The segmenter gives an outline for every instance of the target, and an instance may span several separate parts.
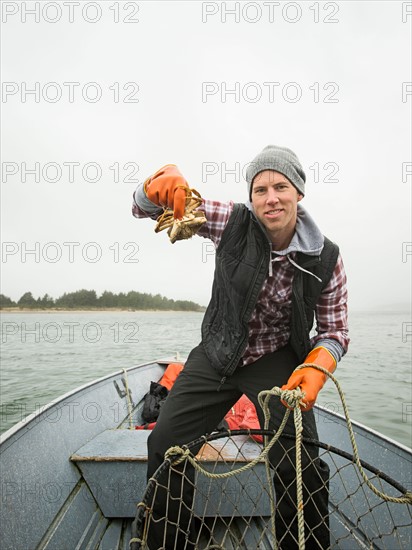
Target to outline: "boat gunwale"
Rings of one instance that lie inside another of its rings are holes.
[[[42,406],[40,410],[31,413],[0,435],[0,446],[7,442],[11,437],[18,433],[21,429],[26,428],[53,407],[73,396],[95,385],[99,384],[116,376],[124,374],[124,370],[128,373],[140,368],[149,367],[156,364],[162,365],[164,364],[168,364],[173,361],[178,362],[176,359],[160,359],[143,363],[124,369],[119,370],[86,383],[63,394],[46,404]]]
[[[409,447],[370,427],[365,425],[358,421],[350,419],[351,425],[354,427],[359,428],[366,433],[361,436],[371,435],[378,439],[383,440],[389,443],[394,447],[396,447],[412,456],[412,447]],[[327,415],[338,418],[345,424],[347,423],[345,415],[337,412],[331,411],[326,407],[321,405],[315,404],[314,408],[323,411]]]

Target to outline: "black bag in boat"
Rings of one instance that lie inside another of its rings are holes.
[[[160,413],[161,408],[165,401],[169,392],[166,387],[156,382],[151,382],[150,391],[145,395],[144,400],[144,404],[142,413],[142,417],[144,421],[149,423],[156,422]]]

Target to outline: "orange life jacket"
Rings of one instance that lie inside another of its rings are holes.
[[[169,364],[164,373],[164,374],[158,383],[164,386],[170,391],[170,390],[178,376],[183,368],[183,364],[175,363]]]

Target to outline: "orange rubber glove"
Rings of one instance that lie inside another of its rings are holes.
[[[148,199],[155,204],[163,207],[167,207],[174,210],[174,218],[182,218],[184,214],[186,199],[186,192],[185,187],[189,189],[187,182],[179,170],[176,165],[169,164],[164,166],[144,182],[144,190]]]
[[[326,381],[327,375],[316,369],[309,366],[300,369],[292,373],[287,382],[281,389],[293,390],[299,386],[305,394],[303,401],[307,407],[300,405],[301,411],[308,411],[314,406],[319,392],[322,388]],[[313,349],[305,359],[304,364],[308,363],[312,363],[324,368],[329,372],[333,373],[336,367],[336,361],[330,352],[325,348],[320,346]],[[287,405],[283,400],[282,402],[286,407]]]

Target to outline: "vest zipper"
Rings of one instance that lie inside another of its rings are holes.
[[[302,351],[302,345],[303,348],[302,361],[309,351],[310,347],[309,341],[310,343],[309,335],[310,329],[307,328],[307,324],[306,313],[300,298],[304,299],[303,298],[303,290],[301,298],[299,295],[293,280],[292,287],[292,294],[295,299],[295,301],[299,314],[299,319],[301,327],[301,334],[306,335],[306,338],[299,341],[300,346]],[[292,338],[293,327],[291,325],[291,336]],[[293,319],[291,323],[294,323]],[[298,350],[294,350],[295,352]]]

